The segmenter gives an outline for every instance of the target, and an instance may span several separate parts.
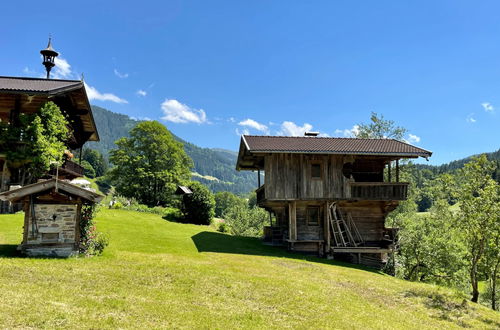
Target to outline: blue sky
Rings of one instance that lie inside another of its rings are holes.
[[[200,146],[237,150],[240,133],[265,134],[301,134],[306,129],[333,136],[348,136],[357,123],[368,122],[372,110],[410,130],[407,139],[416,145],[434,152],[430,164],[438,164],[482,152],[494,151],[500,147],[500,21],[495,14],[500,12],[500,2],[496,1],[225,1],[180,1],[52,1],[10,1],[2,4],[0,43],[0,75],[21,76],[40,76],[43,71],[38,51],[46,46],[48,34],[52,34],[54,48],[61,53],[55,77],[71,79],[80,78],[83,72],[92,104],[135,117],[160,120],[175,134]]]

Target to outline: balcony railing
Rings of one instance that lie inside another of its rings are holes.
[[[404,182],[351,182],[350,185],[351,194],[351,198],[356,199],[379,200],[406,200],[408,191],[408,187],[409,183]]]
[[[75,176],[83,176],[84,174],[84,168],[80,165],[72,161],[68,160],[66,160],[60,169],[64,170],[66,172],[71,174]]]

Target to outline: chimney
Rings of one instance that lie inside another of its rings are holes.
[[[319,132],[306,132],[305,131],[304,136],[309,137],[317,137],[319,134]]]

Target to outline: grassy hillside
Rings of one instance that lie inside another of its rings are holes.
[[[256,239],[234,237],[214,232],[208,227],[168,222],[155,215],[117,210],[105,210],[98,214],[98,227],[110,236],[110,245],[103,256],[91,258],[45,259],[18,258],[15,253],[15,246],[21,239],[22,215],[0,215],[0,328],[258,328],[366,328],[385,329],[456,328],[464,326],[479,328],[500,328],[500,314],[467,302],[460,295],[446,289],[433,286],[407,282],[368,270],[326,260],[289,254],[279,249],[261,245]]]

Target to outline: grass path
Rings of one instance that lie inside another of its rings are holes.
[[[208,227],[168,222],[155,215],[122,210],[103,210],[98,216],[98,227],[110,236],[110,245],[102,256],[93,258],[41,259],[21,258],[16,256],[15,249],[21,238],[22,215],[0,215],[0,328],[276,328],[362,328],[387,329],[456,328],[464,326],[479,328],[500,328],[500,314],[483,307],[466,302],[462,296],[446,289],[433,286],[407,282],[361,268],[316,258],[307,258],[262,245],[255,239],[234,237],[214,232]]]

